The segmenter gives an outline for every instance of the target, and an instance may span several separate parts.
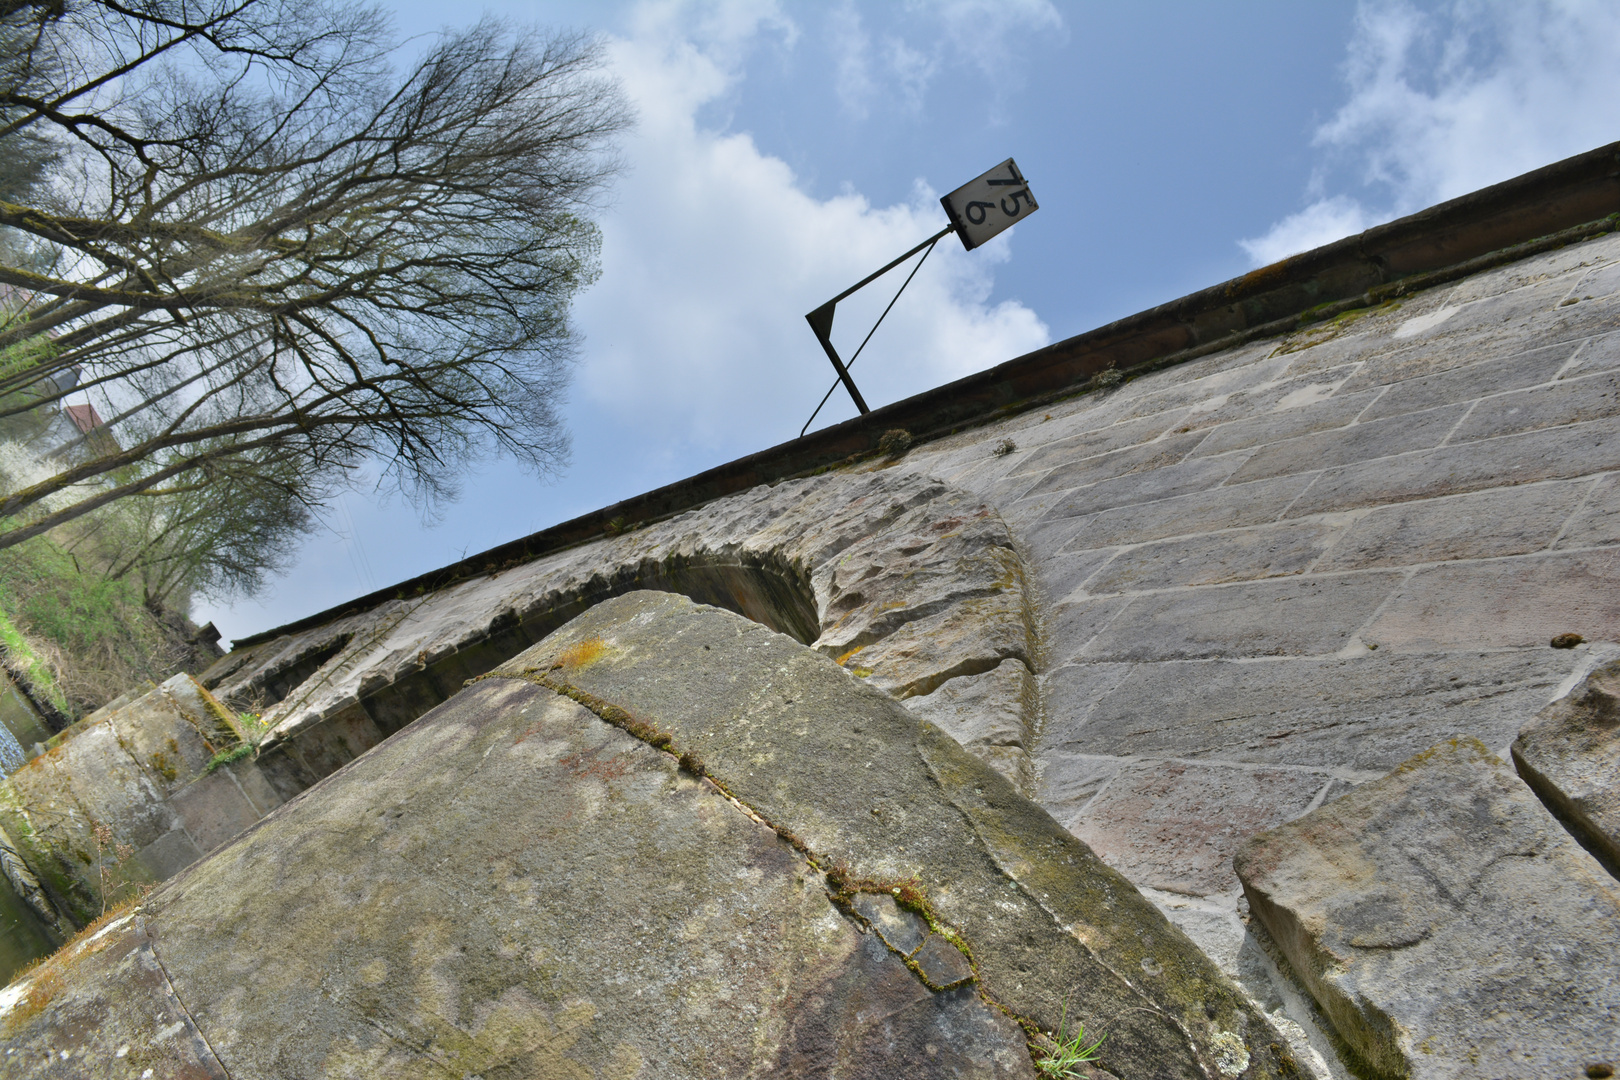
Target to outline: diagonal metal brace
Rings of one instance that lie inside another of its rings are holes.
[[[951,224],[816,309],[806,315],[806,319],[832,364],[839,378],[863,416],[870,411],[848,371],[848,366],[840,359],[830,339],[836,304],[925,249],[929,249],[946,235],[956,230],[956,224]],[[880,323],[898,298],[898,292],[879,319]],[[813,414],[805,429],[815,419]]]
[[[830,301],[806,315],[806,319],[824,349],[836,372],[861,414],[865,415],[870,411],[831,342],[830,337],[837,299]]]

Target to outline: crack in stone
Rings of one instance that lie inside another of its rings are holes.
[[[181,998],[159,953],[156,940],[147,932],[145,917],[138,914],[133,917],[134,927],[140,938],[146,942],[152,957],[162,975],[170,996],[183,1015],[217,1067],[221,1075],[227,1080],[231,1080],[231,1075],[214,1049],[189,1009]]]
[[[1104,960],[1081,935],[1073,933],[1054,911],[1009,868],[980,829],[973,815],[962,806],[951,788],[940,775],[929,755],[919,753],[939,789],[948,799],[988,857],[1028,900],[1077,943],[1094,962],[1124,985],[1143,1005],[1125,1009],[1121,1012],[1143,1011],[1158,1016],[1170,1024],[1184,1039],[1194,1061],[1209,1080],[1215,1080],[1216,1074],[1211,1068],[1192,1033],[1179,1019],[1158,1006],[1126,976]]]
[[[876,933],[870,922],[852,907],[851,898],[864,893],[891,896],[903,910],[909,910],[921,917],[930,930],[962,954],[971,974],[942,986],[931,981],[913,956],[893,947],[880,932],[876,936],[930,992],[941,993],[972,984],[984,1003],[1014,1021],[1024,1033],[1033,1060],[1037,1055],[1036,1036],[1041,1034],[1037,1025],[998,1001],[985,984],[970,946],[957,930],[940,920],[914,881],[886,882],[849,878],[845,868],[813,850],[791,830],[774,823],[737,798],[722,781],[707,770],[693,753],[677,754],[672,736],[639,720],[624,709],[533,667],[517,671],[498,669],[465,681],[464,688],[492,678],[533,683],[576,702],[599,718],[660,751],[677,757],[682,766],[710,783],[728,802],[774,833],[808,861],[810,866],[824,875],[829,901],[860,928]],[[927,936],[914,953],[921,950],[929,940]],[[1202,1062],[1194,1047],[1195,1060]],[[689,760],[699,768],[688,767]]]

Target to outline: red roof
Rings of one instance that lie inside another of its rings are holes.
[[[95,429],[103,426],[103,422],[95,410],[92,404],[87,403],[83,405],[66,405],[63,410],[73,424],[82,434],[86,434]]]

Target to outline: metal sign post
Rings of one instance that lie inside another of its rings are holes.
[[[950,223],[945,228],[805,316],[832,364],[838,378],[801,429],[801,438],[839,385],[843,384],[862,416],[870,411],[848,371],[940,239],[954,230],[968,251],[978,247],[1038,208],[1029,186],[1011,158],[940,199]],[[830,339],[836,304],[920,252],[924,253],[847,364],[841,360]]]

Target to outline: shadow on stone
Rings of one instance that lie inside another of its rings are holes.
[[[1225,977],[1130,885],[954,741],[815,651],[740,617],[666,593],[635,593],[606,602],[276,811],[241,837],[173,879],[63,971],[51,962],[0,998],[16,1076],[55,1076],[64,1049],[82,1076],[117,1060],[157,1060],[165,1039],[195,1032],[234,1080],[286,1075],[579,1077],[598,1076],[1033,1077],[1021,1023],[1050,1031],[1063,1011],[1108,1038],[1102,1067],[1120,1078],[1283,1077],[1295,1068],[1276,1032]],[[836,904],[834,895],[895,897],[880,934]],[[19,1007],[53,972],[61,985],[37,1011]],[[917,971],[971,977],[955,989],[931,991]],[[188,1021],[171,1031],[145,1019],[180,1004]],[[144,981],[123,976],[137,953],[165,976]],[[677,765],[681,754],[701,757],[704,779]]]

